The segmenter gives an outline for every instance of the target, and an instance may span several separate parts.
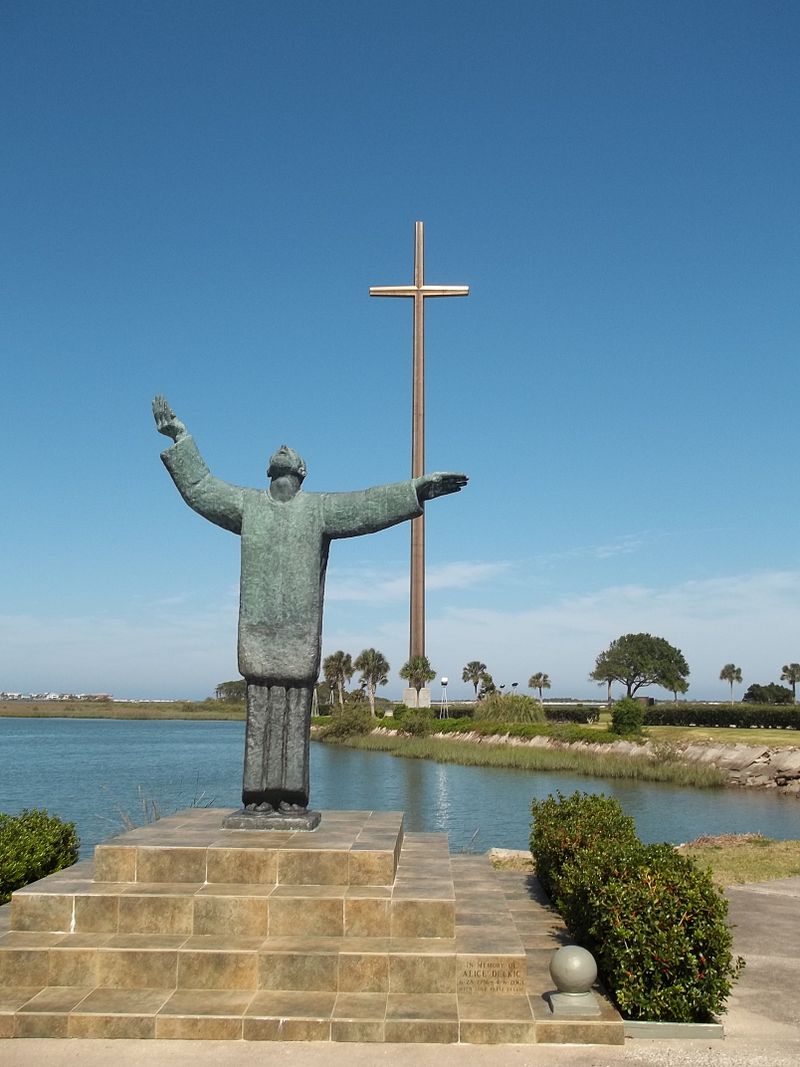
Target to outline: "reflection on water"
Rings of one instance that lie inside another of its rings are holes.
[[[800,800],[749,790],[692,790],[663,785],[590,779],[573,775],[447,765],[313,744],[311,752],[312,804],[321,809],[404,810],[407,830],[448,831],[452,848],[484,851],[491,846],[527,849],[530,826],[530,802],[558,791],[602,792],[615,796],[636,822],[639,834],[645,841],[685,841],[705,833],[758,831],[778,839],[800,838]],[[15,813],[26,807],[43,807],[77,824],[84,851],[123,828],[123,812],[141,823],[141,796],[155,800],[163,814],[195,802],[222,807],[239,806],[244,730],[243,723],[175,721],[171,722],[61,719],[0,719],[0,811]]]

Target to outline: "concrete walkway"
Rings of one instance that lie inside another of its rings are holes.
[[[0,1040],[0,1062],[6,1067],[45,1067],[67,1065],[94,1067],[140,1067],[143,1060],[167,1067],[202,1067],[207,1064],[261,1067],[265,1062],[282,1067],[368,1067],[385,1064],[395,1067],[546,1067],[564,1064],[573,1067],[604,1067],[617,1064],[673,1067],[798,1067],[800,1054],[800,877],[728,889],[736,952],[744,956],[748,964],[731,997],[724,1020],[724,1041],[626,1041],[625,1046],[530,1045],[526,1046],[418,1045],[384,1045],[276,1042],[264,1043],[234,1042],[38,1040]]]

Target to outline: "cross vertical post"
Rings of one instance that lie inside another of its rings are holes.
[[[418,220],[415,225],[414,280],[411,286],[370,286],[369,296],[413,297],[412,417],[412,457],[411,470],[412,478],[421,477],[425,472],[425,370],[424,325],[425,299],[429,297],[458,296],[469,296],[469,286],[440,286],[426,285],[424,279],[424,223]],[[425,656],[425,532],[424,513],[411,521],[410,627],[409,656]]]

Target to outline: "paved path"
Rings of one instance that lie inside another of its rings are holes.
[[[108,1067],[140,1067],[143,1060],[161,1067],[202,1067],[206,1064],[239,1067],[262,1067],[267,1060],[274,1067],[370,1067],[383,1064],[399,1067],[552,1067],[609,1067],[620,1064],[640,1067],[796,1067],[800,1062],[800,877],[728,889],[736,950],[747,959],[747,966],[729,1001],[724,1041],[627,1041],[625,1046],[568,1046],[366,1045],[318,1043],[229,1043],[223,1042],[0,1040],[0,1062],[6,1067]]]

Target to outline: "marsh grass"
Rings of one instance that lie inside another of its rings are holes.
[[[141,785],[137,785],[137,810],[133,815],[129,808],[124,808],[119,802],[115,806],[115,816],[110,816],[95,814],[96,818],[112,826],[115,834],[124,831],[129,831],[158,822],[162,816],[161,804],[158,798],[149,794]],[[213,808],[215,797],[207,795],[206,790],[202,788],[198,774],[195,780],[193,795],[185,802],[181,802],[176,805],[173,800],[170,810],[170,814],[186,808]],[[182,783],[178,782],[179,791]]]
[[[0,717],[75,718],[149,720],[172,720],[176,719],[237,721],[245,718],[244,705],[213,700],[200,702],[179,701],[159,703],[141,702],[41,701],[0,701]]]
[[[346,746],[368,751],[380,751],[407,758],[426,759],[437,762],[473,766],[501,767],[529,771],[568,771],[580,775],[603,778],[661,782],[698,788],[715,788],[727,784],[726,771],[705,765],[627,757],[623,755],[589,752],[572,749],[557,749],[451,740],[432,737],[414,738],[377,733],[366,736],[350,738],[343,742]]]

